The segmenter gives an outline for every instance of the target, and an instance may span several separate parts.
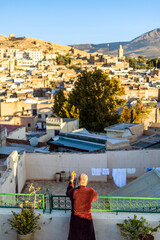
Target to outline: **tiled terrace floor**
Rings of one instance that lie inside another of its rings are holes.
[[[28,189],[29,189],[30,184],[33,183],[34,187],[39,187],[42,189],[38,192],[40,193],[44,193],[46,190],[46,188],[48,188],[50,193],[54,194],[52,195],[58,195],[56,194],[63,195],[66,193],[66,189],[68,184],[68,181],[64,182],[59,182],[48,180],[37,180],[39,181],[34,180],[30,180],[28,181],[27,181],[23,190],[23,193],[29,193]],[[106,182],[91,182],[86,186],[88,187],[92,187],[97,192],[99,196],[109,196],[109,194],[119,188],[114,184],[113,180],[109,180]],[[135,179],[128,179],[127,182],[128,183],[134,180]]]

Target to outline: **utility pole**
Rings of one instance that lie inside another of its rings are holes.
[[[107,54],[109,57],[109,44],[107,44]]]

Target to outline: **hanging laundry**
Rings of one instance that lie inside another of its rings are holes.
[[[109,168],[103,168],[102,171],[102,175],[109,175]]]
[[[101,174],[101,168],[92,168],[91,170],[92,176],[100,176]]]
[[[119,169],[112,169],[112,174],[113,180],[116,186],[120,187],[124,187],[122,186],[126,185],[126,168],[123,168]]]
[[[136,170],[136,168],[127,168],[127,174],[135,174]]]

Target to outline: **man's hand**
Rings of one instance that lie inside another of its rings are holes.
[[[74,178],[74,174],[72,174],[70,179],[70,183],[71,181],[73,184]]]
[[[70,183],[71,181],[73,184],[74,178],[75,180],[76,173],[74,170],[71,175]]]

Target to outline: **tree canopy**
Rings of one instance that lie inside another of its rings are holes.
[[[74,87],[72,91],[68,97],[68,99],[64,99],[61,95],[63,93],[58,93],[58,96],[56,96],[53,111],[55,113],[61,117],[79,117],[80,122],[80,126],[92,131],[104,131],[105,127],[115,123],[119,122],[120,118],[118,111],[118,109],[124,102],[119,96],[123,94],[123,90],[120,86],[118,80],[114,78],[110,79],[109,76],[104,73],[100,70],[97,70],[89,72],[85,71],[80,74],[77,81],[75,83]]]
[[[70,59],[71,61],[70,56],[69,54],[63,55],[58,54],[57,58],[56,59],[56,63],[59,65],[65,65],[70,64]]]
[[[61,90],[55,95],[55,99],[54,104],[51,110],[52,110],[52,116],[57,116],[62,118],[65,117],[65,112],[63,111],[63,107],[64,103],[66,100],[65,96],[64,95],[63,90]]]
[[[144,121],[148,116],[153,108],[154,104],[153,105],[151,104],[146,104],[144,105],[140,99],[135,105],[131,107],[125,106],[122,111],[121,116],[121,122],[131,123],[130,122],[136,123],[140,123],[144,122]]]

